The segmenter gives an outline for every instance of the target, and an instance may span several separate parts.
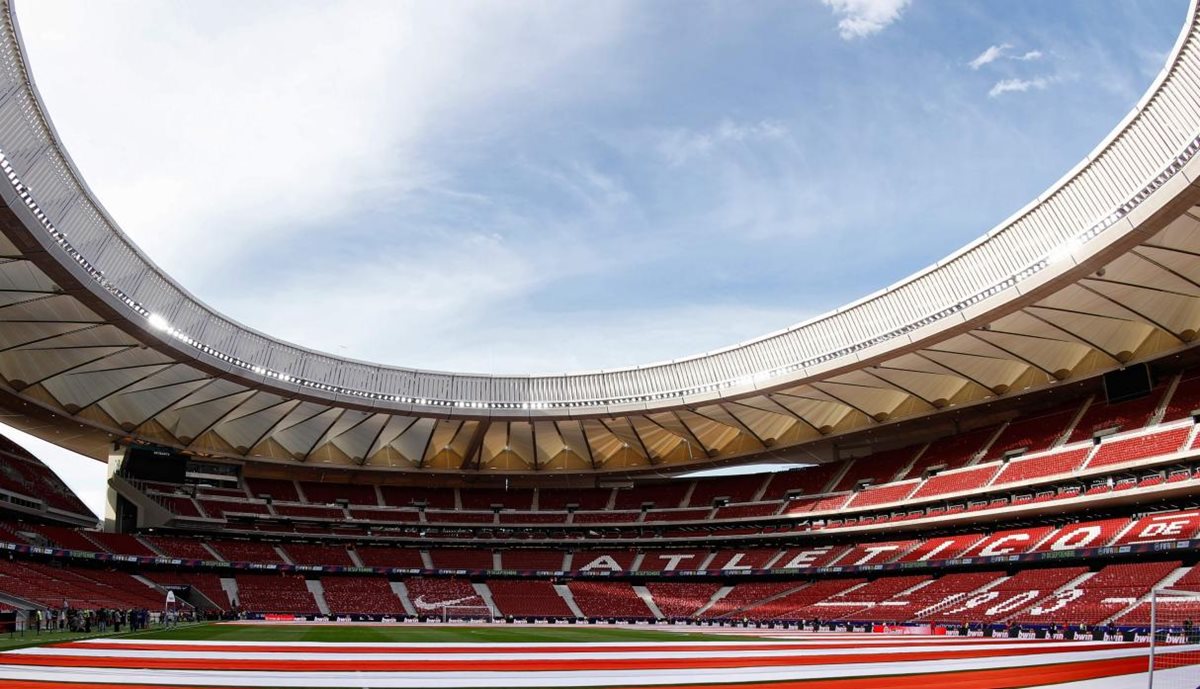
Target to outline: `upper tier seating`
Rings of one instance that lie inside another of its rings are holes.
[[[570,505],[574,505],[581,510],[602,510],[607,508],[613,492],[612,488],[580,488],[578,489],[539,489],[538,494],[538,506],[540,510],[565,510]]]
[[[336,483],[321,483],[306,481],[298,482],[304,496],[309,503],[332,504],[340,500],[347,500],[352,505],[374,506],[379,504],[375,489],[372,485]]]
[[[571,581],[568,586],[576,605],[586,618],[606,618],[610,617],[647,619],[653,618],[653,614],[642,599],[628,582],[606,581]]]
[[[1039,457],[1015,459],[1006,463],[992,485],[1001,485],[1022,482],[1050,476],[1070,473],[1078,467],[1091,452],[1090,446],[1062,450]]]
[[[692,508],[688,509],[654,510],[646,512],[643,522],[661,522],[668,521],[672,522],[687,521],[700,521],[706,519],[712,511],[712,508]]]
[[[863,507],[898,502],[908,498],[917,486],[920,480],[912,480],[867,487],[855,494],[846,507]]]
[[[986,485],[996,475],[998,467],[993,464],[975,467],[934,475],[924,482],[912,495],[912,499],[979,489]]]
[[[708,604],[712,597],[720,588],[720,584],[692,582],[649,582],[646,587],[663,616],[667,618],[691,618],[702,608]]]
[[[464,524],[491,524],[496,522],[496,514],[492,512],[463,512],[459,511],[449,512],[444,512],[426,511],[426,522],[433,523]]]
[[[429,556],[434,567],[440,569],[470,569],[489,570],[494,569],[493,562],[493,554],[491,550],[469,549],[429,549]]]
[[[784,514],[791,515],[812,512],[824,512],[838,510],[846,506],[850,499],[856,497],[861,493],[845,493],[818,498],[804,498],[792,500],[784,509]],[[911,484],[907,487],[911,490]]]
[[[953,559],[977,543],[984,538],[984,534],[963,534],[929,539],[917,545],[893,561],[900,562],[919,562],[937,560]]]
[[[466,510],[487,510],[497,506],[506,509],[524,511],[529,511],[533,509],[533,502],[534,492],[530,490],[461,489],[460,496],[462,508]]]
[[[641,514],[640,512],[626,511],[608,511],[606,512],[576,512],[573,516],[573,523],[631,523],[639,521]]]
[[[507,549],[500,552],[501,558],[501,569],[516,570],[549,571],[562,571],[566,552],[557,550],[511,549]]]
[[[180,517],[191,518],[204,518],[195,500],[189,497],[152,494],[151,498],[171,513]]]
[[[1192,430],[1189,425],[1156,433],[1150,433],[1134,437],[1102,441],[1100,446],[1087,465],[1089,469],[1103,466],[1119,464],[1145,458],[1171,454],[1181,449]]]
[[[723,498],[730,502],[750,502],[763,486],[766,480],[765,475],[753,475],[722,477],[718,480],[698,480],[688,499],[688,505],[696,507],[710,507],[716,499]]]
[[[234,500],[196,499],[206,516],[215,519],[228,518],[228,515],[237,514],[268,515],[269,511],[265,502],[244,500]]]
[[[420,551],[414,548],[406,548],[395,546],[368,546],[358,545],[355,549],[357,555],[364,566],[375,567],[390,567],[410,569],[424,569],[425,566],[420,555]]]
[[[568,516],[567,513],[555,512],[500,512],[498,516],[500,524],[566,524]]]
[[[203,560],[218,560],[218,556],[209,551],[200,540],[187,538],[177,538],[165,536],[157,536],[152,535],[144,537],[156,550],[169,557]]]
[[[996,428],[990,427],[956,434],[939,439],[930,444],[923,453],[919,456],[905,475],[908,478],[921,478],[925,471],[934,468],[954,469],[965,465],[981,453],[985,445],[996,432]]]
[[[244,481],[251,494],[256,498],[266,495],[277,501],[298,503],[302,502],[293,480],[254,478],[246,477]]]
[[[666,509],[680,507],[684,497],[690,487],[690,482],[679,481],[672,483],[647,485],[618,489],[615,497],[614,509],[621,510],[640,509],[645,503],[652,503],[656,509]]]
[[[1187,418],[1195,411],[1200,410],[1200,369],[1194,369],[1184,372],[1166,408],[1161,422],[1166,423]]]
[[[555,590],[553,585],[545,581],[517,580],[487,580],[487,586],[491,593],[493,601],[501,614],[505,616],[522,617],[574,617],[566,602]]]
[[[415,510],[387,508],[372,509],[350,508],[351,519],[355,519],[382,522],[413,523],[418,523],[420,518],[419,512]]]
[[[228,561],[238,561],[268,563],[280,563],[284,562],[272,545],[266,543],[250,541],[216,540],[210,540],[206,543]]]
[[[239,573],[236,577],[238,596],[238,606],[247,612],[271,613],[315,614],[319,612],[314,598],[308,589],[302,576],[283,574],[263,574]]]
[[[305,565],[330,565],[355,566],[344,546],[290,543],[283,546],[284,551],[294,564]]]
[[[23,531],[37,533],[46,539],[54,546],[60,548],[93,552],[103,550],[92,541],[86,537],[84,532],[73,528],[31,523],[27,524],[21,524],[17,527]]]
[[[832,480],[844,467],[839,463],[829,463],[771,474],[761,500],[780,500],[790,494],[814,495],[826,492],[827,486]]]
[[[449,488],[427,488],[396,486],[381,486],[381,491],[386,505],[394,507],[411,507],[418,504],[424,504],[431,508],[455,510],[455,489]]]
[[[128,555],[143,556],[157,556],[157,554],[134,536],[126,534],[112,533],[97,531],[85,532],[88,539],[109,552]]]
[[[76,515],[92,517],[92,513],[50,468],[7,437],[0,435],[0,488],[30,498],[40,500],[48,506]]]
[[[1069,425],[1078,413],[1082,405],[1077,401],[1073,401],[1061,407],[1015,419],[1006,426],[992,443],[985,455],[985,460],[1002,458],[1011,452],[1022,451],[1025,455],[1049,449],[1065,434]]]
[[[339,521],[345,518],[344,509],[337,507],[276,503],[271,506],[276,515],[287,517],[298,517],[328,521]]]
[[[783,505],[778,502],[771,502],[767,503],[751,503],[726,505],[717,509],[715,519],[722,520],[772,516],[776,514]]]
[[[868,480],[876,485],[892,481],[911,464],[921,446],[909,446],[899,449],[880,452],[853,460],[846,472],[831,489],[835,492],[852,490],[861,483]]]
[[[1072,433],[1070,442],[1085,440],[1090,438],[1097,432],[1108,429],[1116,428],[1122,431],[1130,431],[1144,427],[1162,399],[1165,388],[1161,386],[1156,388],[1148,395],[1136,399],[1110,404],[1099,398],[1094,399],[1076,425]]]

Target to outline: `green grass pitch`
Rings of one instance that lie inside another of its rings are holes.
[[[269,641],[285,642],[296,641],[336,643],[431,642],[545,643],[713,641],[745,641],[742,637],[694,632],[671,632],[659,630],[566,625],[510,626],[470,626],[294,625],[205,624],[170,630],[153,631],[136,634],[137,638],[147,639],[211,641]]]

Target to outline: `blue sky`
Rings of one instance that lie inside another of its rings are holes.
[[[334,353],[403,365],[491,372],[546,372],[629,365],[701,352],[787,326],[897,281],[977,237],[1031,199],[1083,157],[1135,103],[1164,62],[1187,11],[1185,0],[1013,0],[972,3],[943,0],[812,0],[808,2],[585,2],[521,3],[113,2],[23,0],[17,8],[34,73],[60,134],[95,192],[126,230],[152,257],[201,298],[255,328]]]

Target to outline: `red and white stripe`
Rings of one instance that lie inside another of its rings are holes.
[[[1029,686],[1030,676],[1047,678],[1047,684],[1142,672],[1146,666],[1145,644],[935,637],[810,634],[790,634],[782,641],[748,637],[746,641],[635,643],[376,643],[151,641],[132,638],[87,640],[0,653],[2,686],[47,688],[141,685],[145,687],[560,687],[693,685],[711,687],[772,682],[783,689],[791,682],[805,681],[804,689],[864,689],[882,681],[896,689],[944,685],[948,676],[965,689]],[[1172,651],[1200,651],[1200,647],[1178,647]]]

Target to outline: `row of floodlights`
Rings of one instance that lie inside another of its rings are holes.
[[[1068,240],[1012,277],[1005,279],[970,297],[895,330],[807,360],[730,380],[673,391],[606,399],[566,401],[500,402],[452,400],[390,395],[341,387],[294,376],[243,360],[203,343],[171,325],[165,317],[150,310],[112,284],[68,242],[65,234],[57,230],[32,197],[29,188],[21,182],[7,157],[0,150],[0,167],[22,200],[59,246],[82,268],[108,291],[145,319],[150,327],[221,361],[266,378],[324,392],[360,398],[424,406],[496,410],[538,410],[605,406],[684,398],[688,396],[706,394],[792,373],[864,350],[931,324],[996,295],[1033,276],[1049,266],[1066,260],[1085,243],[1118,222],[1181,169],[1200,149],[1198,137],[1161,173],[1113,213],[1084,232]]]

